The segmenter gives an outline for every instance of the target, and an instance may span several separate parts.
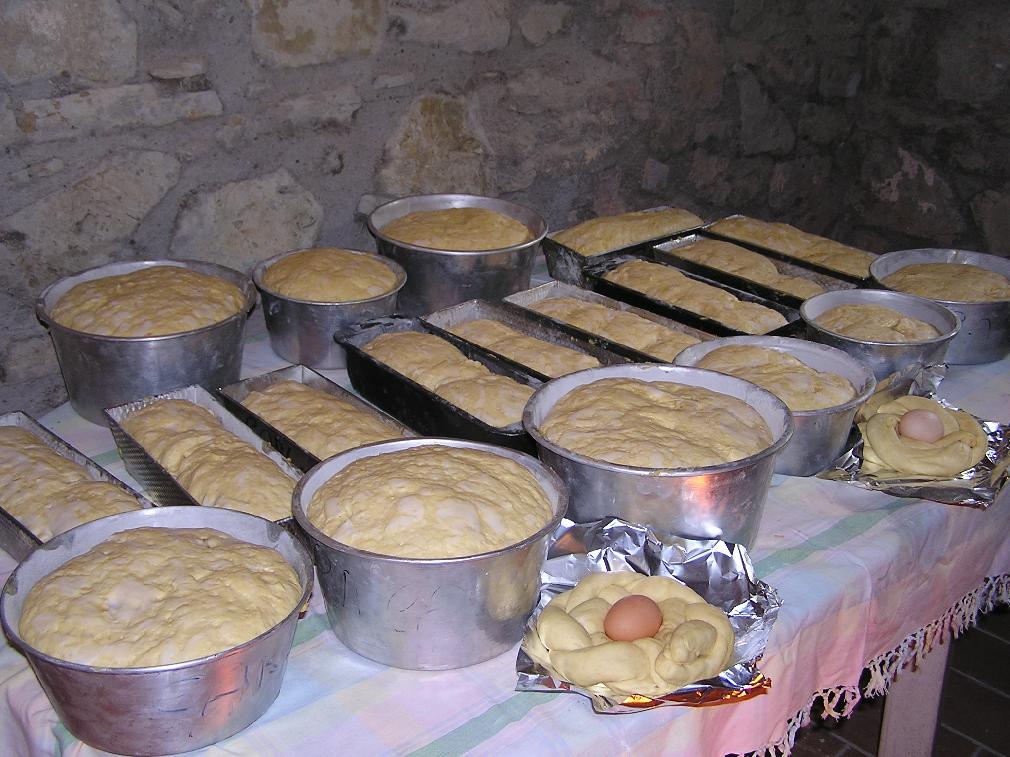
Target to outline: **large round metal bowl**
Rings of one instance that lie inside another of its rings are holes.
[[[855,413],[874,391],[877,383],[869,367],[841,350],[799,339],[761,336],[740,336],[715,339],[688,347],[677,356],[674,364],[693,367],[712,351],[728,345],[743,345],[768,348],[791,355],[813,369],[842,376],[852,384],[856,393],[854,397],[843,404],[816,410],[792,410],[794,433],[791,440],[776,458],[775,472],[788,475],[807,476],[817,473],[829,466],[845,448]]]
[[[749,382],[712,371],[661,364],[632,364],[582,370],[546,383],[531,397],[524,411],[523,424],[537,444],[541,459],[559,474],[568,486],[570,501],[568,517],[581,523],[613,515],[634,522],[649,524],[685,536],[708,539],[717,538],[749,546],[757,533],[777,454],[786,446],[794,430],[790,412],[779,398]],[[541,433],[540,426],[559,399],[578,387],[608,378],[629,378],[644,381],[670,382],[706,388],[744,401],[758,412],[768,425],[774,441],[769,447],[754,455],[736,461],[694,469],[639,467],[612,463],[585,456],[555,444]]]
[[[800,315],[806,324],[808,337],[815,341],[841,350],[870,366],[878,382],[914,363],[929,365],[942,363],[951,341],[959,331],[959,319],[949,310],[933,301],[907,294],[883,290],[853,289],[822,293],[806,300],[800,307]],[[897,343],[855,339],[823,328],[816,323],[817,318],[835,306],[860,304],[884,306],[933,325],[941,335],[933,339]]]
[[[441,438],[419,438],[376,443],[344,452],[318,464],[303,477],[293,492],[293,516],[311,540],[330,625],[338,638],[353,651],[384,664],[406,669],[437,670],[469,666],[505,652],[521,640],[525,622],[537,601],[540,588],[540,571],[546,556],[548,540],[565,513],[568,502],[566,489],[558,477],[534,458],[520,452],[483,443]],[[440,559],[403,558],[368,552],[338,542],[320,531],[307,517],[307,509],[318,488],[355,460],[430,444],[490,452],[515,461],[527,468],[545,491],[555,512],[551,520],[537,532],[511,546],[478,555]]]
[[[349,251],[359,256],[381,260],[397,277],[392,290],[372,298],[339,302],[301,300],[280,294],[264,285],[263,277],[267,269],[284,258],[305,250],[291,250],[262,261],[253,270],[253,280],[261,296],[265,321],[273,352],[289,362],[322,369],[344,368],[346,364],[345,350],[334,340],[334,334],[355,323],[392,314],[396,308],[397,297],[406,282],[406,273],[400,265],[389,258],[365,252]]]
[[[261,518],[221,508],[183,506],[145,509],[103,518],[63,533],[29,555],[10,576],[0,598],[0,621],[9,639],[27,658],[61,720],[75,736],[94,747],[118,754],[155,755],[185,752],[215,743],[247,727],[264,713],[279,692],[300,609],[309,596],[313,578],[311,560],[305,548],[285,529]],[[183,528],[212,528],[244,541],[276,549],[296,571],[302,588],[302,596],[283,621],[250,641],[203,658],[160,666],[125,668],[100,668],[58,660],[28,645],[20,636],[19,627],[24,600],[38,581],[117,532],[144,527]]]
[[[1005,356],[1010,349],[1010,300],[975,302],[933,299],[937,303],[952,311],[960,321],[960,330],[950,343],[946,353],[946,361],[955,364],[972,364],[992,362]],[[871,264],[870,273],[880,285],[889,288],[882,280],[908,265],[919,263],[943,263],[970,264],[991,270],[1010,278],[1010,259],[978,252],[948,249],[912,249],[892,252],[882,255]]]
[[[424,315],[472,299],[498,299],[529,287],[535,256],[547,231],[546,221],[533,210],[518,204],[500,199],[466,194],[433,194],[401,198],[378,207],[368,216],[367,225],[376,240],[378,252],[397,261],[406,270],[408,279],[398,298],[399,311],[408,315]],[[393,220],[411,213],[465,207],[483,208],[502,214],[523,223],[528,229],[532,238],[523,244],[503,248],[475,251],[455,251],[437,250],[401,242],[385,235],[381,230]]]
[[[195,383],[213,389],[237,381],[240,373],[244,329],[248,316],[256,302],[256,291],[248,277],[230,268],[207,262],[184,260],[144,260],[112,263],[92,268],[61,279],[47,287],[36,301],[36,315],[50,332],[72,406],[82,417],[96,424],[106,424],[102,409]],[[176,266],[224,279],[238,285],[244,296],[243,309],[226,319],[199,329],[152,337],[122,337],[91,334],[63,326],[52,319],[51,311],[61,297],[77,284],[155,266]]]

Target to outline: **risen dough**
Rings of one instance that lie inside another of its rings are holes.
[[[528,308],[560,321],[635,349],[667,362],[672,361],[683,349],[700,341],[693,336],[671,329],[632,313],[608,307],[599,303],[589,302],[569,297],[547,299],[531,304]]]
[[[923,341],[937,338],[941,333],[929,323],[904,315],[898,311],[884,306],[865,304],[840,305],[824,312],[815,319],[816,324],[825,329],[854,339],[895,343]]]
[[[410,244],[438,250],[461,251],[475,251],[504,248],[522,244],[533,239],[530,231],[524,224],[506,215],[482,208],[467,207],[415,212],[396,218],[381,229],[382,233],[393,239]]]
[[[307,451],[322,459],[364,444],[392,439],[402,436],[398,428],[378,415],[326,392],[295,381],[283,381],[271,385],[262,390],[251,392],[242,403]]]
[[[816,410],[840,405],[855,397],[855,391],[851,383],[843,377],[832,373],[819,371],[807,365],[789,353],[774,349],[749,345],[735,345],[731,344],[714,350],[705,355],[695,366],[736,376],[756,384],[778,396],[793,411]]]
[[[745,333],[763,334],[787,324],[786,319],[776,311],[758,304],[740,300],[727,291],[687,277],[673,267],[641,260],[631,260],[609,271],[604,278],[676,306],[713,319]]]
[[[984,302],[1010,299],[1010,280],[998,272],[969,264],[943,263],[910,264],[881,280],[889,288],[937,300],[965,302]]]
[[[141,508],[137,499],[121,488],[111,483],[92,479],[85,468],[61,456],[26,429],[13,426],[0,426],[0,489],[3,508],[43,542],[78,525],[106,516]]]
[[[443,339],[432,334],[410,331],[384,333],[364,346],[365,351],[394,370],[434,392],[467,412],[492,426],[501,427],[521,422],[523,409],[533,392],[533,388],[517,382],[507,377],[493,374],[481,363],[467,359],[458,349]]]
[[[552,235],[554,240],[584,255],[592,255],[668,235],[702,224],[702,220],[698,216],[683,209],[666,208],[658,210],[647,210],[591,219]]]
[[[710,239],[701,239],[697,241],[670,249],[670,253],[687,260],[718,269],[802,298],[807,298],[823,292],[823,287],[807,279],[780,274],[774,263],[769,259],[757,253],[729,243]]]
[[[640,695],[656,697],[670,693],[687,684],[714,676],[726,668],[732,658],[735,640],[733,630],[725,613],[679,582],[665,576],[645,576],[632,572],[603,572],[587,574],[573,589],[557,595],[547,604],[524,639],[524,648],[533,660],[548,670],[552,676],[602,695]],[[605,617],[613,604],[629,595],[644,595],[655,601],[662,612],[663,621],[656,635],[630,642],[609,640],[603,629]]]
[[[880,406],[866,422],[859,424],[864,444],[861,472],[886,478],[907,474],[935,477],[953,476],[971,468],[985,456],[988,441],[985,432],[977,421],[967,413],[946,408],[931,399],[914,396],[904,396]],[[897,431],[898,422],[907,411],[916,409],[930,410],[939,417],[943,425],[944,437],[932,443],[900,436]]]
[[[625,465],[655,468],[695,468],[720,464],[748,457],[770,446],[773,440],[768,426],[754,409],[739,399],[703,388],[684,385],[668,381],[644,381],[627,378],[608,378],[575,388],[558,401],[541,424],[541,431],[546,438],[566,449],[597,459]]]
[[[213,529],[140,528],[117,533],[49,574],[34,586],[24,602],[19,628],[23,640],[52,657],[90,666],[123,668],[165,665],[201,658],[249,641],[279,623],[294,609],[302,594],[297,574],[276,550],[243,542]]]
[[[295,482],[272,460],[260,451],[225,429],[213,413],[193,403],[178,398],[158,401],[127,416],[120,425],[200,504],[238,510],[272,520],[278,520],[291,515],[291,497]]]
[[[489,451],[427,445],[357,459],[325,483],[313,496],[308,509],[309,520],[332,539],[359,549],[399,557],[444,558],[478,554],[512,545],[539,531],[554,515],[546,494],[525,466]]]
[[[488,319],[479,319],[463,323],[450,329],[456,335],[487,348],[550,377],[556,377],[587,368],[597,367],[601,364],[593,357],[584,353],[523,334],[499,322]]]
[[[280,295],[301,300],[320,302],[345,302],[369,299],[391,292],[396,283],[396,276],[379,256],[335,248],[317,248],[297,252],[286,256],[266,269],[262,277],[263,286]]]
[[[84,282],[73,287],[59,299],[50,315],[60,325],[90,334],[132,337],[157,336],[198,329],[217,323],[241,311],[244,304],[243,294],[239,287],[228,281],[177,266],[153,266],[121,275],[109,276]]]

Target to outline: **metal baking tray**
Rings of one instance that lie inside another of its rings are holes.
[[[92,479],[106,482],[117,486],[136,498],[141,507],[146,508],[155,506],[153,502],[140,494],[105,470],[77,449],[54,434],[24,412],[15,411],[0,415],[0,426],[17,426],[31,433],[61,456],[83,467]],[[36,547],[43,543],[37,536],[6,510],[2,507],[3,497],[0,493],[0,548],[20,562]]]
[[[724,270],[678,257],[672,252],[676,249],[707,238],[696,233],[688,235],[656,245],[654,249],[662,253],[670,253],[662,256],[662,261],[673,265],[683,271],[693,273],[796,309],[802,304],[804,298]],[[856,284],[845,280],[806,269],[766,255],[761,255],[771,263],[781,275],[805,279],[821,286],[827,291],[836,291],[857,288]]]
[[[504,427],[494,427],[473,416],[416,382],[395,371],[363,350],[364,346],[383,333],[409,331],[436,333],[417,317],[392,316],[363,322],[334,335],[347,351],[347,371],[353,388],[366,399],[424,435],[457,437],[504,446],[536,455],[536,447],[520,422]],[[493,373],[506,376],[536,389],[543,383],[526,372],[518,369],[509,361],[505,361],[447,332],[436,334],[456,346],[467,358],[482,363]]]
[[[612,309],[629,312],[666,328],[693,336],[702,341],[713,339],[713,335],[647,310],[641,309],[598,293],[561,282],[550,282],[533,288],[510,295],[502,300],[507,306],[518,309],[536,319],[555,326],[565,332],[573,334],[608,351],[636,362],[662,362],[659,358],[631,347],[550,317],[529,309],[529,306],[546,299],[568,297],[603,305]]]
[[[669,266],[671,257],[653,250],[634,253],[619,252],[600,255],[586,269],[586,277],[595,290],[673,319],[678,320],[719,336],[753,335],[735,329],[716,320],[652,297],[604,278],[605,274],[625,262],[637,259]],[[794,336],[803,332],[805,328],[797,309],[750,293],[708,278],[675,267],[688,278],[725,290],[741,300],[758,304],[778,312],[786,319],[788,323],[762,335],[781,336]]]
[[[586,286],[583,270],[587,263],[600,254],[585,256],[546,235],[542,241],[542,246],[548,271],[554,280],[581,286]],[[666,240],[673,239],[692,232],[701,227],[694,226],[673,233],[650,238],[622,248],[614,248],[627,251],[648,247]],[[667,210],[671,206],[659,206],[645,210],[650,211]],[[558,234],[565,229],[558,229]]]
[[[324,392],[389,422],[401,431],[401,436],[416,437],[417,433],[386,413],[371,405],[314,370],[302,365],[295,365],[240,381],[217,389],[216,393],[229,411],[247,425],[262,439],[279,452],[301,471],[306,472],[322,460],[302,447],[261,416],[241,403],[251,392],[260,391],[283,381],[294,381]]]
[[[559,328],[552,322],[547,322],[535,317],[531,312],[509,307],[501,303],[482,300],[472,300],[422,317],[422,321],[440,336],[452,335],[450,329],[472,320],[487,319],[499,322],[525,335],[595,357],[603,366],[628,362],[627,358],[616,354],[583,338],[577,337]],[[488,353],[543,381],[549,381],[553,377],[541,373],[492,349],[472,342],[467,342],[478,349]]]
[[[772,248],[759,245],[748,241],[725,235],[711,229],[711,226],[720,221],[744,217],[740,214],[734,214],[711,222],[694,231],[700,235],[724,241],[730,242],[773,258],[802,268],[864,287],[873,287],[873,282],[869,275],[862,277],[855,276],[788,255]]]
[[[128,472],[143,485],[152,500],[163,506],[185,505],[200,506],[199,502],[194,499],[156,459],[130,434],[121,425],[131,414],[163,399],[180,399],[189,401],[210,411],[220,420],[224,428],[250,444],[278,464],[284,473],[296,481],[301,477],[301,472],[230,412],[204,388],[198,385],[193,385],[110,408],[104,410],[112,434]],[[300,537],[300,532],[291,515],[276,521]]]

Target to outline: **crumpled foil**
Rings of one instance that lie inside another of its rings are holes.
[[[757,664],[763,653],[782,602],[773,588],[754,578],[750,559],[744,547],[720,540],[696,540],[668,534],[616,518],[608,518],[579,525],[565,518],[554,533],[546,563],[541,571],[542,587],[539,602],[526,627],[532,630],[541,611],[555,595],[573,588],[589,572],[632,571],[645,575],[663,575],[681,580],[710,603],[727,612],[736,639],[731,666],[715,677],[689,685],[659,698],[641,696],[612,698],[595,694],[575,685],[555,679],[520,648],[516,663],[517,691],[571,691],[590,697],[595,712],[617,714],[664,706],[702,706],[743,700],[766,692],[772,682],[759,671]]]

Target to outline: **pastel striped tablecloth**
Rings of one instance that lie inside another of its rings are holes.
[[[861,671],[870,666],[872,692],[883,692],[900,666],[973,621],[979,609],[1010,600],[1010,503],[1005,495],[988,512],[893,497],[819,479],[776,477],[752,555],[757,574],[778,589],[784,602],[761,669],[774,681],[769,693],[741,703],[699,709],[669,708],[627,715],[594,715],[587,698],[575,695],[514,692],[514,651],[469,669],[432,673],[395,670],[363,659],[343,648],[328,628],[317,589],[308,615],[300,622],[280,696],[262,718],[245,731],[199,753],[209,755],[257,755],[410,754],[419,756],[514,753],[545,755],[610,754],[717,755],[778,747],[787,751],[814,698],[823,696],[829,709],[844,713],[858,700]],[[69,734],[60,723],[24,659],[8,645],[0,649],[0,750],[5,755],[96,754]],[[941,387],[942,397],[982,417],[1010,422],[1010,359],[985,366],[953,367]],[[42,418],[44,423],[120,476],[124,473],[107,431],[84,422],[65,405]],[[246,352],[244,375],[253,375],[285,365],[270,352],[260,325],[254,323]],[[0,552],[2,575],[9,573],[14,563]],[[329,375],[345,383],[346,377],[335,371]]]

